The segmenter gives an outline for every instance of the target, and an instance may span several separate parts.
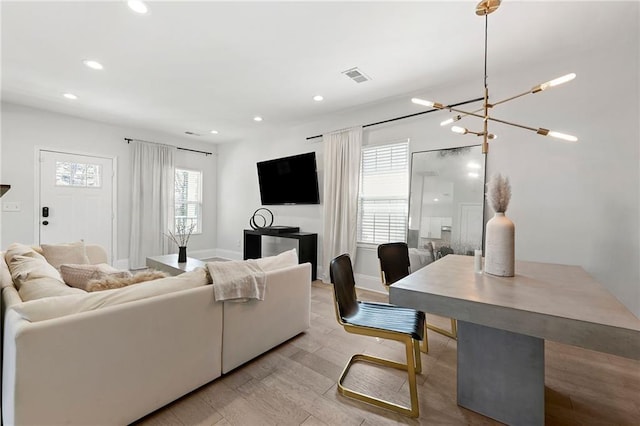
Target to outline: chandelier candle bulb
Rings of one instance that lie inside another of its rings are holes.
[[[434,107],[435,103],[431,101],[425,100],[418,98],[412,98],[411,101],[416,104],[421,105],[428,107]]]
[[[574,72],[569,74],[565,75],[549,81],[541,84],[531,89],[531,93],[537,93],[545,90],[551,87],[554,87],[565,83],[575,79],[576,75]]]
[[[578,140],[577,137],[570,135],[554,131],[550,131],[549,130],[548,135],[549,136],[571,142],[575,142]]]
[[[545,83],[543,83],[543,90],[549,87],[554,87],[559,85],[570,81],[576,78],[576,74],[575,73],[571,73],[557,78]]]

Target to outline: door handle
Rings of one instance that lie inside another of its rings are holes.
[[[49,217],[49,208],[47,207],[43,207],[42,210],[42,217]]]

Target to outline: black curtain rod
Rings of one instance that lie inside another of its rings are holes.
[[[213,153],[209,152],[191,149],[179,147],[175,147],[179,150],[187,151],[192,152],[204,154],[207,156],[209,155],[213,155]],[[154,143],[158,144],[156,142],[152,142],[139,139],[125,138],[124,139],[128,144],[132,141],[137,141],[149,143]]]
[[[366,124],[361,127],[365,128],[377,125],[391,122],[413,117],[424,114],[425,114],[440,110],[438,109],[433,109],[419,112],[407,115],[381,121],[367,124]],[[473,99],[445,106],[443,109],[451,108],[470,103],[481,101],[485,98],[482,97]],[[320,138],[324,135],[314,135],[316,136],[307,137],[306,140],[309,140],[317,138]]]

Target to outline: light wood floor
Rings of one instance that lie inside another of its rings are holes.
[[[330,286],[317,281],[312,288],[312,322],[309,330],[256,359],[140,420],[139,425],[359,425],[411,424],[459,425],[498,424],[492,420],[456,405],[456,342],[435,333],[429,332],[430,353],[423,356],[423,372],[418,379],[420,419],[412,419],[343,397],[337,393],[336,381],[350,356],[355,353],[369,353],[402,360],[404,349],[398,343],[346,333],[336,322]],[[546,425],[640,425],[640,362],[546,341]],[[346,384],[407,405],[409,396],[404,372],[357,364],[351,370]],[[358,291],[361,300],[385,301],[387,295]]]

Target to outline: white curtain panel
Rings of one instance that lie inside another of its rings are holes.
[[[131,226],[129,252],[129,265],[131,269],[143,268],[146,264],[146,257],[165,254],[169,253],[170,242],[166,235],[169,229],[173,230],[174,214],[174,184],[175,174],[174,159],[175,147],[138,141],[131,141],[132,156],[132,175]]]
[[[329,278],[329,265],[332,259],[344,253],[348,253],[355,264],[357,237],[357,210],[362,140],[362,126],[356,127],[323,135],[324,149],[324,217],[323,252],[325,280]]]

